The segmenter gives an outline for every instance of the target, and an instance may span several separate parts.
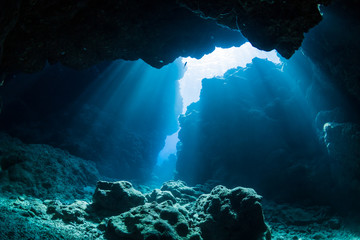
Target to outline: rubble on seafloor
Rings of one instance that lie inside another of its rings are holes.
[[[264,201],[253,189],[240,187],[230,188],[216,184],[188,186],[182,181],[167,181],[158,189],[150,189],[146,186],[136,185],[136,189],[148,189],[142,192],[135,189],[129,181],[97,181],[96,186],[93,178],[100,177],[91,163],[74,157],[63,151],[46,145],[26,144],[5,135],[0,135],[1,165],[0,178],[0,239],[121,239],[125,240],[148,239],[200,240],[243,239],[249,240],[316,239],[360,239],[347,228],[343,219],[335,215],[327,207],[303,207]],[[26,177],[26,181],[19,181],[21,173]],[[84,173],[90,174],[91,178],[85,177]]]
[[[260,202],[261,198],[253,189],[238,187],[231,189],[218,185],[209,193],[204,193],[199,196],[199,192],[180,181],[173,181],[167,182],[160,188],[147,193],[142,193],[134,189],[131,183],[125,181],[107,182],[98,182],[91,202],[76,200],[71,203],[64,203],[59,200],[44,200],[24,195],[8,198],[1,195],[0,202],[0,239],[130,239],[222,239],[247,239],[251,240],[270,239],[359,239],[356,235],[345,228],[340,217],[332,216],[328,208],[322,207],[302,208],[289,205],[266,202],[262,206]]]

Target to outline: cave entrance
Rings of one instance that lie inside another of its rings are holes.
[[[254,58],[266,59],[276,64],[281,64],[282,62],[275,50],[269,52],[258,50],[248,42],[239,47],[234,47],[225,49],[221,48],[217,48],[211,53],[202,57],[201,59],[197,59],[189,57],[181,59],[185,69],[184,76],[179,81],[180,93],[183,103],[182,115],[186,113],[187,107],[199,100],[202,84],[202,80],[205,78],[211,78],[224,75],[224,73],[230,69],[240,67],[245,68],[247,64],[251,63]],[[176,147],[179,141],[178,136],[179,130],[166,138],[164,147],[159,153],[154,173],[160,180],[164,181],[173,179],[176,166]]]

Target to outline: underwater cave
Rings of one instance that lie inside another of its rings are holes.
[[[0,2],[0,239],[8,240],[19,239],[192,240],[307,240],[335,239],[355,240],[360,238],[360,49],[358,42],[360,38],[360,5],[357,0],[306,0],[302,1],[264,0],[218,1],[161,0],[103,1],[16,0]]]

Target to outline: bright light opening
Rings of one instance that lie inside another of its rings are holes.
[[[212,78],[218,76],[223,76],[226,71],[233,68],[241,67],[245,68],[247,64],[251,63],[253,58],[267,59],[277,64],[281,64],[280,58],[277,56],[277,52],[275,50],[268,52],[262,51],[255,48],[248,42],[239,47],[234,47],[226,49],[216,48],[211,54],[203,56],[201,59],[187,58],[182,58],[186,71],[183,77],[179,82],[180,88],[180,93],[183,99],[183,108],[182,113],[184,114],[187,108],[190,104],[199,100],[201,88],[202,88],[201,83],[202,79],[207,78]],[[179,140],[178,137],[178,131],[172,135],[167,137],[165,142],[165,146],[159,154],[157,165],[160,165],[169,158],[169,156],[176,153],[176,146]]]
[[[281,62],[275,50],[268,52],[262,51],[255,48],[248,42],[239,47],[234,47],[226,49],[217,48],[210,54],[205,56],[198,60],[190,57],[181,59],[187,68],[183,78],[180,81],[180,93],[183,99],[183,113],[185,113],[187,108],[190,104],[199,100],[202,79],[207,78],[212,78],[218,76],[223,76],[225,72],[232,68],[241,67],[246,67],[246,64],[251,63],[253,58],[257,57],[258,58],[267,59],[279,65]]]

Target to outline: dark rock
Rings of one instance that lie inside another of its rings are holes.
[[[360,186],[360,127],[358,124],[350,123],[343,123],[329,122],[324,125],[323,132],[323,139],[329,154],[332,158],[329,164],[333,175],[336,179],[332,188],[334,195],[333,202],[341,209],[348,209],[347,211],[354,212],[352,211],[360,210],[358,203],[360,200],[360,194],[358,190]]]
[[[158,189],[154,189],[151,193],[146,195],[146,197],[148,202],[152,202],[154,201],[158,203],[165,202],[163,201],[168,201],[168,200],[175,204],[176,202],[176,200],[172,193],[169,191],[163,191]]]
[[[25,144],[16,138],[12,138],[6,134],[0,133],[0,164],[1,168],[0,175],[1,181],[0,186],[3,193],[18,195],[25,194],[41,198],[55,198],[68,200],[76,198],[80,200],[91,196],[83,189],[89,186],[94,186],[96,182],[100,177],[94,163],[75,157],[64,151],[46,145],[34,144]]]
[[[182,204],[195,201],[203,192],[194,189],[194,188],[187,186],[185,182],[179,180],[177,181],[168,181],[163,184],[160,190],[163,191],[167,191],[171,192],[173,196],[177,199],[178,202]]]
[[[304,40],[302,48],[306,56],[308,56],[317,67],[323,72],[326,77],[326,82],[334,85],[337,89],[341,90],[352,97],[354,102],[360,103],[360,71],[359,69],[360,61],[358,57],[360,53],[360,48],[357,40],[360,36],[360,23],[358,15],[360,8],[357,0],[350,0],[346,1],[338,0],[333,0],[329,6],[320,8],[324,16],[322,22],[307,33]]]
[[[183,213],[186,209],[178,210],[183,207],[177,205],[173,205],[171,201],[166,201],[159,204],[155,202],[151,203],[147,203],[141,206],[139,206],[117,216],[110,218],[106,232],[106,236],[110,239],[122,239],[126,240],[135,239],[167,239],[172,240],[179,239],[189,239],[186,237],[195,234],[199,230],[196,228],[190,228],[188,224],[188,218]]]
[[[318,8],[318,4],[326,4],[331,1],[314,0],[297,2],[289,1],[265,1],[261,0],[225,1],[221,2],[216,0],[212,1],[202,0],[195,1],[189,0],[181,0],[181,2],[200,15],[206,17],[214,18],[219,24],[224,25],[232,29],[238,30],[256,47],[263,50],[269,50],[276,49],[284,58],[290,58],[300,46],[304,37],[303,34],[320,22],[322,18]]]
[[[340,229],[342,225],[340,219],[335,217],[334,217],[327,221],[328,226],[332,229]]]
[[[212,190],[210,194],[206,194],[199,197],[194,207],[194,213],[195,225],[201,229],[203,239],[225,240],[238,239],[259,240],[264,238],[269,230],[265,223],[261,205],[260,203],[261,197],[252,189],[238,187],[233,189],[228,189],[223,186],[217,186]]]
[[[87,209],[89,204],[86,202],[77,200],[73,203],[68,205],[64,204],[63,204],[59,201],[53,200],[49,200],[44,202],[47,207],[47,213],[52,215],[54,220],[55,219],[61,219],[66,223],[77,223],[79,224],[84,223],[86,217],[88,217]]]
[[[253,187],[267,197],[290,201],[305,201],[314,196],[318,185],[317,179],[328,175],[317,172],[327,158],[326,150],[322,146],[316,131],[313,127],[313,114],[303,94],[291,84],[292,78],[286,73],[281,71],[280,67],[266,60],[255,59],[245,68],[239,68],[230,70],[222,77],[203,79],[200,100],[187,108],[187,112],[179,118],[181,128],[179,132],[180,142],[177,146],[177,179],[183,180],[192,185],[205,182],[210,179],[219,181],[230,186],[235,186],[239,185]]]
[[[0,44],[2,52],[1,71],[18,71],[33,72],[41,70],[48,61],[51,65],[58,62],[71,67],[80,68],[88,67],[102,60],[112,60],[116,59],[135,60],[140,58],[155,67],[161,67],[173,61],[180,56],[190,56],[198,58],[214,50],[215,46],[222,47],[228,47],[242,44],[244,40],[240,33],[229,30],[228,28],[242,32],[247,39],[255,46],[264,50],[277,49],[284,57],[289,58],[301,44],[304,32],[318,24],[321,19],[317,4],[327,4],[328,0],[310,0],[298,2],[286,1],[209,1],[178,1],[154,0],[150,2],[142,0],[130,1],[113,1],[107,2],[84,0],[80,2],[62,1],[16,1],[11,4],[2,4],[0,25],[4,30],[0,37]],[[220,27],[213,19],[227,28]]]
[[[128,211],[132,208],[141,205],[145,203],[145,197],[142,193],[138,191],[133,188],[131,183],[126,181],[111,182],[99,181],[97,184],[95,192],[93,196],[93,201],[92,206],[99,212],[105,214],[110,214],[114,215]]]
[[[155,0],[150,2],[142,0],[130,1],[114,1],[106,2],[85,0],[80,2],[63,1],[17,1],[19,7],[1,8],[1,15],[5,16],[4,23],[7,28],[5,34],[1,34],[0,43],[4,43],[1,70],[33,72],[41,70],[48,61],[51,65],[57,62],[76,68],[84,68],[95,64],[100,61],[117,59],[136,60],[140,58],[154,67],[161,67],[173,61],[180,56],[188,56],[199,57],[214,50],[215,45],[226,47],[243,43],[244,39],[240,34],[218,26],[215,21],[202,19],[198,17],[190,11],[181,7],[174,1]]]

